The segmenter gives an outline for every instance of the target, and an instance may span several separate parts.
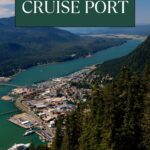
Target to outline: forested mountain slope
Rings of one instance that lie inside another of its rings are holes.
[[[144,68],[145,68],[145,64],[150,64],[150,36],[139,46],[130,54],[121,58],[116,59],[103,63],[103,64],[98,66],[97,73],[107,74],[107,73],[111,75],[117,75],[119,72],[121,68],[121,67],[126,66],[130,68],[133,72],[143,72]]]
[[[34,66],[38,64],[42,64],[52,62],[56,62],[64,61],[88,55],[89,52],[93,53],[113,46],[120,45],[126,41],[122,39],[105,39],[99,38],[81,37],[66,31],[51,27],[52,28],[34,28],[30,27],[24,28],[19,28],[15,27],[15,22],[14,18],[7,18],[5,19],[0,19],[0,76],[4,75],[5,76],[11,75],[21,69],[25,69],[29,67]]]
[[[101,88],[101,82],[97,79],[93,85],[92,93],[87,102],[79,104],[77,110],[68,115],[65,119],[60,118],[57,123],[56,135],[52,146],[52,150],[150,150],[150,37],[148,37],[146,41],[142,44],[131,54],[125,57],[115,60],[107,62],[105,64],[98,68],[97,75],[99,75],[105,68],[105,73],[111,73],[115,74],[118,73],[117,79],[111,83],[105,85]],[[122,68],[120,73],[119,69]]]
[[[94,85],[91,97],[89,99],[86,103],[79,104],[77,110],[71,113],[65,118],[60,118],[57,122],[57,126],[56,135],[50,150],[150,150],[150,108],[150,99],[149,95],[150,91],[149,84],[150,86],[150,66],[143,76],[136,74],[132,74],[127,68],[123,68],[120,74],[118,79],[112,84],[106,85],[104,88],[100,87],[99,82]]]

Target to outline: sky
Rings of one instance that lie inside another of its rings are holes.
[[[136,24],[150,24],[150,0],[136,0]],[[16,15],[15,14],[15,5],[14,7],[15,0],[0,0],[0,18],[4,18],[12,16]]]
[[[136,0],[136,20],[137,24],[150,24],[150,0]]]

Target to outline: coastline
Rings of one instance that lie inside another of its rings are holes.
[[[142,40],[142,41],[146,39],[148,37],[144,35],[134,35],[130,34],[132,35],[128,34],[94,34],[86,35],[82,34],[84,35],[81,34],[81,36],[86,36],[97,37],[112,38],[116,38],[120,39],[125,38],[127,40]]]
[[[88,54],[84,56],[72,57],[70,57],[70,59],[63,61],[56,61],[40,64],[34,65],[28,68],[20,69],[19,71],[15,71],[17,72],[11,75],[5,76],[7,78],[11,78],[12,81],[14,77],[20,73],[21,73],[27,70],[28,69],[32,69],[32,68],[45,65],[46,67],[46,65],[55,64],[63,62],[67,62],[75,60],[81,58],[87,58]],[[101,52],[99,51],[104,51],[110,48],[111,48],[123,45],[124,44],[128,42],[126,41],[133,40],[135,39],[126,39],[121,43],[119,43],[116,45],[105,48],[101,50],[96,51],[90,54],[93,55],[96,53]]]
[[[100,63],[107,60],[125,55],[133,51],[136,46],[141,43],[142,42],[140,42],[136,40],[131,41],[130,39],[129,44],[123,46],[119,46],[115,48],[111,48],[110,51],[105,51],[99,52],[94,55],[90,58],[83,59],[79,59],[74,61],[70,61],[69,63],[59,63],[56,65],[51,65],[47,67],[35,67],[35,69],[28,69],[31,71],[26,71],[12,80],[12,84],[23,85],[32,85],[34,82],[42,80],[46,80],[56,78],[58,78],[77,71],[78,70],[82,70],[79,68],[83,68],[87,66],[92,66],[90,65]],[[2,118],[1,120],[3,124],[3,121],[8,131],[10,128],[10,125],[13,130],[14,131],[9,131],[11,133],[8,135],[14,135],[14,132],[16,129],[18,133],[14,139],[10,139],[9,143],[5,143],[5,142],[8,138],[7,134],[3,137],[2,142],[6,145],[10,146],[16,142],[17,142],[21,141],[19,140],[20,138],[22,142],[28,142],[32,140],[33,139],[36,143],[40,144],[42,142],[41,141],[37,135],[32,135],[26,138],[25,138],[22,136],[25,131],[25,130],[13,124],[8,122],[8,116],[11,117],[12,113],[11,115],[4,116],[4,121]],[[6,102],[1,101],[1,105],[2,109],[0,109],[4,112],[8,112],[6,111],[13,109],[11,110],[16,109],[14,103]],[[10,92],[10,87],[4,87],[2,91],[1,92],[1,96],[2,94],[6,95],[6,93]],[[1,127],[0,131],[3,132],[3,130]],[[41,69],[43,69],[43,72],[40,72]],[[1,148],[5,146],[1,145],[0,145]],[[38,77],[35,75],[39,74]],[[31,77],[31,80],[28,78]],[[110,57],[107,56],[112,56]],[[5,109],[2,108],[7,108]]]
[[[28,118],[27,120],[31,122],[33,124],[33,127],[44,126],[42,127],[45,128],[45,132],[44,130],[40,132],[41,131],[34,132],[37,134],[43,139],[44,135],[41,133],[46,132],[53,138],[54,136],[54,132],[52,127],[52,129],[48,127],[49,126],[45,123],[43,121],[36,113],[33,112],[31,108],[24,104],[24,102],[27,100],[21,95],[22,96],[17,95],[20,96],[16,99],[15,104],[16,108],[21,111],[21,114],[17,114],[8,119],[11,122],[23,128],[28,129],[30,128],[19,121],[16,120],[26,120],[23,118]],[[77,78],[82,80],[81,77],[82,75],[87,74],[87,75],[91,73],[92,71],[96,69],[96,67],[95,65],[91,65],[93,66],[86,67],[78,71],[71,73],[70,74],[63,77],[58,78],[54,78],[51,82],[58,82],[60,79],[60,81],[64,79],[67,85],[69,85],[70,79]],[[41,83],[38,84],[43,84],[48,83],[50,86],[51,84],[49,80]],[[44,139],[49,142],[51,141],[48,141],[52,138],[47,138],[45,137]],[[38,90],[38,85],[37,83],[36,90]],[[52,83],[52,87],[55,88],[55,84],[53,85]],[[45,88],[44,92],[46,90]],[[31,120],[35,119],[34,120],[34,121]],[[43,85],[39,85],[41,86]],[[30,88],[29,86],[28,88]],[[36,123],[34,123],[35,121]],[[25,116],[27,117],[24,117]],[[19,119],[20,118],[22,119]],[[34,125],[35,124],[35,126]]]

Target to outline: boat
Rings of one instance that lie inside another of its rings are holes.
[[[34,133],[35,131],[31,129],[27,130],[24,134],[24,136],[30,135]]]
[[[89,54],[85,57],[88,58],[92,57],[92,55],[89,51]]]
[[[14,145],[10,148],[7,150],[17,150],[21,149],[22,150],[26,150],[30,147],[30,143],[26,144],[16,144]]]

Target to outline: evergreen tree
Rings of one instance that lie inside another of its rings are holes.
[[[62,130],[63,124],[62,126],[63,122],[63,118],[60,117],[57,121],[56,130],[55,138],[52,144],[52,150],[61,150],[61,147],[63,138],[63,134]]]
[[[119,79],[111,84],[107,84],[102,89],[99,85],[98,82],[93,86],[92,93],[89,100],[83,105],[79,103],[77,110],[69,114],[65,119],[65,126],[58,126],[56,134],[57,135],[54,141],[55,150],[150,150],[150,95],[150,70],[147,70],[144,77],[135,74],[131,74],[129,70],[125,66],[121,71]],[[64,130],[62,133],[62,129]],[[58,143],[58,145],[55,144]]]
[[[141,121],[143,117],[143,116],[144,92],[145,92],[143,82],[142,84],[141,78],[137,76],[133,76],[129,84],[128,90],[127,105],[125,114],[124,118],[124,122],[123,131],[124,131],[122,136],[124,140],[123,142],[122,140],[122,146],[121,144],[120,150],[131,150],[133,149],[138,150],[142,150],[143,148],[141,144],[142,142],[142,138],[141,140],[142,134],[141,125]]]
[[[41,144],[43,145],[39,145],[36,149],[37,150],[49,150],[49,147],[48,149],[47,144]]]
[[[70,150],[70,145],[71,147],[69,137],[67,131],[67,129],[64,135],[62,144],[61,149],[62,150]]]
[[[30,145],[29,150],[36,150],[35,146],[33,142],[31,142]]]
[[[111,102],[112,112],[112,121],[111,128],[112,136],[111,134],[112,142],[112,149],[117,150],[121,149],[122,145],[122,144],[124,141],[123,135],[122,137],[124,131],[123,130],[125,111],[127,106],[128,88],[129,83],[131,79],[131,74],[127,67],[123,67],[120,74],[119,79],[112,85],[113,97],[111,98],[112,104]]]
[[[146,96],[144,100],[144,116],[142,121],[143,137],[143,144],[146,150],[150,150],[150,65],[147,65],[145,69],[145,79],[147,87],[147,92]]]

